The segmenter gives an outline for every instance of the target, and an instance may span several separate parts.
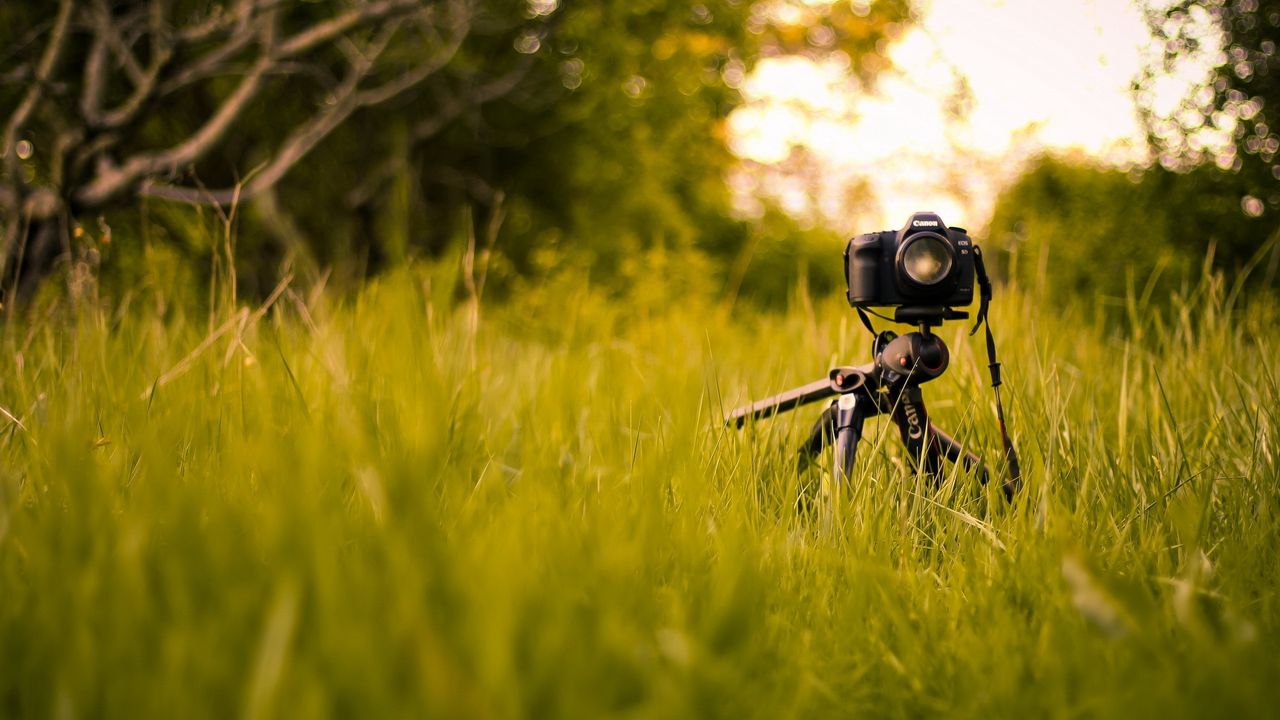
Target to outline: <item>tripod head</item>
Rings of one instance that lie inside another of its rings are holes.
[[[880,382],[886,386],[893,385],[901,381],[908,385],[918,385],[941,376],[949,365],[950,356],[948,348],[940,337],[929,332],[928,326],[924,325],[921,330],[900,336],[890,331],[880,332],[873,343],[873,352]]]
[[[873,341],[874,363],[860,366],[842,366],[831,369],[827,378],[800,386],[735,409],[725,417],[726,424],[741,428],[749,420],[762,419],[836,396],[860,392],[880,404],[890,388],[914,387],[941,376],[949,365],[949,350],[940,337],[924,331],[914,332],[899,336],[890,331],[883,331]]]
[[[941,306],[901,306],[894,309],[892,320],[898,323],[913,325],[924,328],[942,325],[945,320],[969,319],[969,313],[949,307]]]

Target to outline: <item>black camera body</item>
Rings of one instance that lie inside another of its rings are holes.
[[[850,240],[844,253],[848,302],[855,307],[914,307],[951,308],[969,306],[973,300],[975,275],[975,247],[964,228],[948,227],[935,212],[919,212],[912,215],[902,229],[859,235]]]

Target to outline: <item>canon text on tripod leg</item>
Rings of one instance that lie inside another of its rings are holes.
[[[918,386],[907,386],[902,391],[892,416],[899,429],[902,441],[914,468],[924,473],[932,484],[936,486],[941,483],[942,477],[941,456],[936,440],[928,430],[930,425],[921,390]]]

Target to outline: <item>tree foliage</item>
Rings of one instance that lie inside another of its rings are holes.
[[[1034,162],[998,199],[989,229],[990,243],[1005,273],[1061,302],[1102,297],[1116,303],[1144,295],[1163,301],[1173,291],[1196,286],[1206,263],[1235,275],[1267,249],[1262,242],[1275,226],[1265,218],[1249,217],[1240,211],[1235,176],[1210,167],[1180,173],[1157,167],[1131,171],[1100,167],[1092,162],[1045,156]],[[1274,251],[1256,271],[1257,278],[1272,281],[1277,271]]]
[[[1212,160],[1222,169],[1240,174],[1241,190],[1250,197],[1244,211],[1260,215],[1264,204],[1273,212],[1280,211],[1280,85],[1280,55],[1276,54],[1280,35],[1280,0],[1148,0],[1146,14],[1158,51],[1137,84],[1139,103],[1152,143],[1164,168],[1184,169]],[[1169,103],[1161,96],[1175,91],[1181,81],[1199,77],[1199,82],[1190,82],[1176,103]]]
[[[1035,162],[998,200],[990,226],[993,244],[1001,250],[1007,273],[1060,299],[1104,297],[1121,304],[1133,297],[1164,298],[1178,288],[1193,287],[1207,268],[1235,275],[1253,267],[1250,281],[1270,285],[1280,270],[1275,213],[1280,212],[1278,123],[1280,65],[1275,46],[1280,28],[1280,3],[1272,0],[1146,0],[1145,12],[1156,50],[1134,86],[1138,111],[1145,125],[1155,164],[1150,168],[1113,169],[1085,160],[1045,157]]]

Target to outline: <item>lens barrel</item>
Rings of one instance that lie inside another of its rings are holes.
[[[908,279],[921,286],[936,286],[947,278],[954,264],[954,250],[945,239],[934,233],[927,232],[917,234],[909,238],[899,252],[899,264],[902,272]]]

